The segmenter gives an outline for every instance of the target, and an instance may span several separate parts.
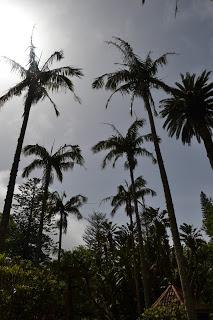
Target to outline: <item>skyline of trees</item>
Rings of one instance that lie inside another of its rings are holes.
[[[82,70],[69,67],[48,70],[53,60],[60,61],[63,57],[62,51],[55,52],[40,70],[32,41],[30,49],[29,70],[24,70],[21,66],[10,60],[13,68],[19,71],[24,80],[0,98],[0,102],[4,103],[14,96],[19,96],[24,89],[28,88],[22,127],[10,176],[4,209],[1,218],[0,249],[14,259],[18,256],[40,267],[51,259],[49,252],[57,247],[52,243],[51,233],[54,229],[51,223],[60,214],[59,229],[57,277],[61,276],[60,266],[66,269],[64,288],[70,302],[72,298],[72,280],[77,281],[79,273],[84,274],[82,286],[86,288],[88,295],[87,299],[92,303],[97,316],[102,316],[106,319],[113,320],[117,314],[119,319],[123,319],[123,309],[125,302],[120,297],[125,290],[125,286],[131,287],[135,301],[131,301],[137,307],[137,317],[141,314],[143,309],[151,306],[162,285],[161,280],[165,280],[166,285],[171,281],[182,286],[188,320],[196,320],[194,298],[199,296],[199,292],[212,294],[210,286],[212,280],[210,275],[212,228],[212,197],[201,192],[201,202],[204,230],[210,238],[208,242],[203,239],[199,229],[185,223],[178,227],[171,191],[160,147],[161,140],[156,131],[156,112],[152,89],[162,90],[169,98],[162,100],[162,115],[167,118],[164,127],[170,129],[169,134],[178,138],[182,133],[182,143],[189,143],[194,134],[199,142],[203,140],[211,164],[210,173],[213,168],[212,162],[213,92],[213,83],[210,78],[210,73],[206,71],[196,78],[195,74],[186,73],[182,78],[183,85],[176,82],[176,88],[162,81],[158,69],[167,64],[168,52],[154,60],[149,53],[144,59],[137,55],[129,43],[117,37],[107,43],[118,49],[121,54],[121,62],[114,72],[104,74],[95,79],[92,84],[93,89],[104,89],[112,91],[106,103],[106,108],[115,93],[130,96],[130,110],[133,115],[134,99],[139,98],[143,104],[151,132],[142,136],[140,130],[145,124],[145,119],[135,119],[123,135],[113,124],[109,124],[114,133],[109,137],[96,143],[92,148],[93,153],[106,152],[102,165],[102,169],[111,164],[114,168],[118,160],[124,160],[123,167],[129,171],[129,180],[126,184],[127,190],[120,184],[117,197],[112,198],[112,214],[124,203],[130,219],[130,225],[119,226],[107,218],[105,214],[96,212],[89,218],[84,237],[85,249],[78,248],[80,259],[86,258],[93,274],[87,274],[80,266],[68,269],[63,264],[63,260],[67,253],[62,250],[62,229],[66,230],[68,212],[75,213],[78,218],[82,217],[79,209],[86,201],[86,197],[80,194],[72,198],[64,205],[62,197],[52,194],[49,188],[54,179],[54,174],[61,183],[64,172],[73,168],[77,164],[83,167],[84,161],[79,145],[64,144],[55,151],[49,151],[42,145],[28,145],[22,148],[31,105],[48,96],[58,116],[57,107],[45,91],[44,85],[54,91],[64,86],[73,91],[72,83],[68,77],[73,76],[82,77]],[[155,195],[151,189],[145,189],[145,180],[140,177],[135,180],[135,169],[142,157],[147,157],[158,165],[164,194],[166,211],[146,206],[144,195],[148,193]],[[23,171],[22,176],[27,178],[34,169],[43,169],[41,179],[33,178],[19,187],[19,194],[13,195],[21,152],[26,156],[36,157]],[[154,146],[155,156],[145,148],[150,141]],[[74,307],[74,301],[66,311],[72,319]],[[172,236],[172,246],[168,240],[168,227]],[[14,213],[10,216],[13,196],[15,201],[13,205]],[[207,258],[207,263],[202,266],[202,257]],[[165,262],[170,267],[161,270]],[[129,312],[136,315],[128,303]],[[204,282],[205,273],[210,276]],[[1,256],[4,265],[6,256]],[[72,253],[68,254],[68,259],[72,259]],[[129,296],[126,292],[125,300]],[[75,280],[72,271],[76,276]]]

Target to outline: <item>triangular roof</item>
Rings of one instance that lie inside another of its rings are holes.
[[[153,307],[162,306],[166,306],[172,303],[172,302],[176,302],[180,304],[183,304],[184,302],[183,295],[181,289],[178,288],[173,285],[169,285],[167,288],[156,301],[153,305]]]

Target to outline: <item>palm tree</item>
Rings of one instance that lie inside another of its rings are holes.
[[[39,228],[38,234],[37,253],[37,261],[41,253],[42,245],[42,238],[44,218],[46,210],[48,195],[48,189],[50,184],[53,183],[54,177],[54,172],[61,183],[63,179],[63,172],[73,168],[75,164],[83,165],[84,161],[82,156],[81,151],[78,145],[65,145],[61,147],[54,153],[52,147],[50,152],[44,147],[37,144],[35,145],[28,145],[24,147],[23,152],[25,156],[30,156],[34,155],[38,157],[30,163],[23,171],[22,177],[28,177],[30,173],[34,170],[39,168],[43,170],[43,178],[42,176],[43,184],[43,197]]]
[[[176,87],[172,90],[170,98],[161,101],[163,109],[160,114],[166,119],[163,127],[166,128],[171,137],[175,135],[177,139],[180,138],[184,144],[190,145],[193,137],[196,137],[197,141],[200,143],[202,139],[205,146],[208,158],[213,170],[213,142],[212,138],[213,118],[213,83],[209,81],[210,72],[205,71],[196,78],[195,74],[186,73],[185,75],[181,74],[181,83],[176,82]]]
[[[117,194],[113,196],[108,197],[102,200],[102,202],[105,201],[111,201],[111,205],[113,208],[110,215],[114,216],[114,215],[118,210],[120,208],[125,205],[125,209],[126,213],[130,220],[130,228],[133,232],[134,221],[133,223],[133,217],[134,209],[132,205],[133,200],[134,202],[134,197],[137,199],[138,203],[142,205],[144,208],[144,197],[147,195],[156,196],[156,192],[155,191],[151,189],[146,187],[147,182],[146,181],[142,176],[139,176],[139,177],[135,179],[135,183],[134,185],[135,189],[135,193],[133,197],[133,188],[131,184],[130,186],[126,180],[125,181],[125,186],[120,184],[117,188]]]
[[[73,83],[69,78],[73,76],[79,77],[83,76],[81,69],[68,66],[54,69],[50,69],[53,62],[63,60],[63,51],[56,51],[47,59],[43,65],[40,65],[40,60],[35,53],[35,47],[33,44],[31,39],[30,51],[28,63],[28,69],[26,69],[16,62],[6,57],[4,57],[6,61],[10,63],[12,71],[17,71],[22,80],[13,87],[8,90],[7,93],[0,97],[0,106],[1,106],[15,96],[20,96],[25,91],[23,120],[20,134],[18,140],[10,175],[3,211],[0,227],[0,249],[3,249],[8,230],[8,225],[14,190],[23,143],[28,122],[30,112],[32,105],[46,98],[48,98],[50,102],[53,106],[56,114],[58,117],[59,113],[56,105],[47,92],[50,91],[56,92],[61,89],[67,89],[73,93],[75,98],[80,102],[79,98],[75,95]]]
[[[140,315],[142,311],[141,307],[140,290],[137,273],[136,268],[135,244],[134,235],[134,224],[132,215],[134,210],[132,206],[133,198],[132,185],[129,185],[127,181],[125,181],[125,186],[120,184],[117,188],[117,194],[113,196],[107,197],[101,201],[111,201],[111,205],[113,208],[110,215],[114,216],[114,215],[120,207],[125,206],[126,213],[130,220],[131,241],[132,245],[133,265],[133,269],[135,285],[136,295],[137,307],[138,315]],[[137,200],[143,200],[146,195],[150,195],[154,196],[156,195],[155,191],[151,189],[146,187],[146,181],[141,176],[135,179],[135,196]]]
[[[102,167],[105,168],[108,163],[112,162],[112,166],[114,167],[118,159],[125,156],[124,168],[129,170],[131,181],[134,206],[136,217],[140,248],[140,253],[142,273],[143,282],[144,290],[144,297],[146,307],[150,304],[149,281],[147,275],[148,270],[145,259],[143,247],[143,239],[141,229],[141,224],[139,215],[137,198],[135,196],[136,193],[135,186],[134,170],[137,164],[137,156],[144,156],[149,157],[153,160],[154,164],[156,161],[152,154],[144,148],[141,147],[144,141],[151,141],[152,139],[151,134],[143,135],[139,135],[139,129],[144,126],[144,120],[136,120],[129,128],[126,135],[122,135],[118,129],[114,125],[110,125],[115,133],[107,139],[99,142],[94,146],[93,145],[92,151],[95,153],[102,151],[108,151],[108,152],[103,161]]]
[[[67,232],[68,222],[68,218],[69,214],[72,214],[76,216],[78,220],[82,219],[82,215],[80,211],[79,210],[82,205],[87,201],[87,197],[80,195],[80,194],[70,198],[65,204],[64,202],[64,198],[66,198],[66,194],[64,193],[60,196],[58,192],[54,192],[53,195],[54,203],[55,201],[53,210],[55,214],[58,213],[60,214],[60,218],[57,222],[57,225],[59,229],[59,242],[58,257],[58,261],[59,263],[61,258],[62,238],[62,232],[66,233]]]
[[[146,112],[147,111],[153,139],[156,155],[165,196],[167,209],[170,222],[170,226],[173,240],[180,278],[187,312],[189,320],[195,320],[196,316],[192,299],[192,295],[189,288],[185,263],[177,224],[173,202],[167,175],[159,144],[159,139],[157,135],[153,113],[156,113],[154,102],[151,92],[151,88],[162,89],[167,92],[171,92],[172,89],[157,77],[158,71],[158,67],[166,65],[168,54],[165,54],[154,60],[151,57],[149,53],[143,61],[139,56],[135,54],[131,46],[123,40],[119,38],[115,38],[115,42],[111,41],[108,43],[118,48],[122,55],[122,59],[121,68],[114,72],[105,74],[95,79],[92,85],[96,90],[105,87],[105,89],[113,91],[112,93],[107,101],[106,107],[107,107],[113,95],[119,92],[122,94],[129,94],[131,97],[130,111],[132,112],[133,103],[135,98],[143,98]]]

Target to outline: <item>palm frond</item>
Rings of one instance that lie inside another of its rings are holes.
[[[81,154],[81,150],[79,146],[77,145],[69,145],[65,144],[64,146],[60,147],[54,155],[55,159],[62,161],[71,160],[75,163],[81,165],[85,164],[84,163],[84,159],[82,155]]]
[[[115,90],[113,92],[109,97],[107,100],[106,105],[106,109],[107,109],[111,100],[114,95],[114,94],[118,93],[118,92],[122,94],[122,95],[127,94],[130,92],[129,84],[127,84],[129,83],[125,84],[119,87]]]
[[[51,64],[55,61],[59,61],[63,59],[64,57],[63,51],[61,50],[59,51],[55,51],[45,62],[42,68],[40,69],[43,71],[44,71],[48,70],[50,65],[53,65]]]
[[[41,159],[45,160],[49,158],[50,156],[48,152],[45,147],[41,146],[37,144],[35,145],[28,145],[23,148],[23,151],[22,151],[25,156],[35,155],[40,157]]]
[[[109,73],[107,76],[106,84],[105,85],[105,89],[108,90],[116,90],[118,85],[122,83],[124,83],[128,82],[132,80],[132,76],[129,70],[123,69],[124,70],[119,70],[113,73]]]
[[[44,97],[47,97],[53,106],[54,109],[57,117],[60,115],[60,112],[59,112],[55,103],[51,98],[45,88],[44,87],[42,88],[44,95]]]
[[[107,165],[109,163],[114,159],[112,166],[115,167],[115,164],[119,158],[123,156],[123,153],[122,152],[118,152],[115,150],[110,150],[106,156],[104,158],[102,164],[102,168],[104,169]]]
[[[108,76],[107,72],[106,74],[104,74],[96,78],[95,79],[92,84],[92,88],[94,89],[98,89],[102,88],[105,84],[105,78],[109,77]]]
[[[153,154],[146,149],[144,148],[135,148],[135,155],[145,156],[146,157],[151,158],[151,159],[153,163],[154,164],[158,163],[157,162],[156,158],[153,156]]]
[[[135,63],[140,62],[139,58],[136,56],[133,50],[133,49],[129,43],[118,37],[114,37],[112,38],[116,40],[114,41],[108,41],[107,43],[116,47],[119,49],[123,56],[123,61],[128,64],[133,62]]]
[[[42,168],[44,164],[43,160],[37,159],[35,159],[32,163],[25,167],[22,174],[22,177],[28,177],[30,173],[34,170],[38,168]]]
[[[5,56],[3,56],[2,59],[5,60],[6,63],[10,64],[11,68],[12,73],[13,72],[17,72],[21,77],[22,78],[26,78],[27,74],[27,70],[22,66],[18,63],[12,59],[9,58]]]
[[[145,179],[141,176],[140,176],[136,178],[135,181],[135,189],[140,189],[145,187],[147,183]],[[131,185],[130,188],[131,190]]]
[[[68,169],[73,169],[75,164],[75,162],[68,161],[70,162],[61,162],[60,165],[61,170],[66,171],[70,170]]]
[[[147,195],[153,196],[152,197],[157,195],[155,191],[151,189],[147,188],[144,188],[135,192],[135,196],[137,199],[142,198],[143,198]]]
[[[63,175],[61,169],[62,169],[61,166],[56,164],[54,166],[54,162],[53,165],[58,179],[61,183],[63,179]]]
[[[27,80],[26,79],[24,80],[8,90],[7,93],[0,97],[0,107],[6,102],[15,96],[17,96],[21,95],[24,89],[26,89],[26,88],[29,84]]]
[[[107,202],[112,201],[113,196],[112,198],[112,196],[107,196],[109,197],[103,198],[100,202],[100,207],[103,203]]]
[[[148,133],[150,134],[143,135],[142,138],[147,142],[153,142],[153,137],[152,133]],[[158,142],[160,142],[160,138],[158,136]]]
[[[122,205],[122,203],[121,202],[117,202],[114,206],[111,212],[111,216],[114,217],[115,214]]]
[[[111,123],[103,123],[106,125],[110,126],[113,130],[118,136],[118,137],[123,138],[123,136],[121,132],[116,128],[116,126]]]
[[[66,204],[66,209],[67,211],[71,210],[72,206],[78,207],[78,208],[80,207],[88,201],[88,198],[87,197],[80,194],[77,195],[72,197],[71,197],[67,203]]]
[[[64,66],[66,67],[61,67],[44,72],[50,77],[48,78],[53,80],[58,76],[72,77],[74,76],[80,78],[83,76],[83,73],[81,68],[76,68],[69,66]]]
[[[154,73],[156,73],[158,68],[158,66],[163,66],[167,64],[168,63],[168,59],[167,59],[169,55],[173,55],[176,53],[174,52],[167,52],[165,53],[155,60],[153,62],[152,68],[154,69]]]
[[[74,206],[73,206],[71,210],[70,209],[70,213],[71,213],[75,216],[77,216],[75,217],[79,220],[83,218],[83,217],[78,208]]]
[[[165,83],[165,82],[162,81],[156,77],[155,78],[151,78],[151,83],[152,81],[153,87],[155,87],[157,89],[162,89],[167,93],[171,93],[173,90],[173,88]]]

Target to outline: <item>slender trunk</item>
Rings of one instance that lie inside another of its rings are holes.
[[[5,241],[8,234],[8,229],[10,214],[12,203],[14,191],[16,180],[18,169],[21,153],[24,139],[28,121],[31,107],[31,100],[27,99],[25,106],[22,125],[20,133],[18,140],[16,149],[12,166],[10,173],[9,181],[7,189],[7,192],[4,205],[2,217],[0,225],[0,251],[3,251],[5,247]]]
[[[31,203],[30,210],[30,214],[29,214],[27,230],[26,235],[26,241],[24,251],[24,258],[28,259],[29,257],[29,246],[30,236],[32,221],[34,206],[35,192],[35,188],[34,186],[33,193]]]
[[[141,223],[138,209],[138,205],[137,200],[135,196],[135,184],[133,170],[131,165],[131,161],[129,161],[130,174],[132,187],[133,195],[134,206],[136,217],[136,222],[137,226],[139,243],[140,249],[140,259],[142,275],[142,279],[144,292],[144,298],[145,306],[146,308],[150,306],[150,293],[149,280],[148,269],[145,254],[143,239],[142,234]]]
[[[42,239],[44,222],[44,218],[46,210],[47,201],[48,197],[48,191],[50,176],[50,169],[48,169],[46,175],[44,186],[43,197],[41,213],[40,218],[39,228],[38,232],[37,245],[37,252],[36,261],[38,264],[41,257],[42,251]]]
[[[63,215],[64,217],[63,213],[64,213],[62,209],[60,211],[60,218],[59,233],[59,242],[58,257],[58,262],[60,263],[61,256],[62,240],[63,223]]]
[[[187,274],[184,258],[183,252],[181,244],[176,218],[171,194],[167,176],[159,144],[159,140],[157,135],[153,116],[149,100],[145,97],[145,103],[149,118],[150,125],[154,143],[155,150],[159,168],[161,178],[163,186],[166,203],[169,219],[171,232],[174,245],[175,253],[176,258],[183,292],[184,300],[188,318],[190,320],[196,320],[196,315],[193,300],[192,293],[189,286],[189,280]]]
[[[207,156],[209,159],[210,164],[212,169],[213,169],[213,144],[212,137],[209,131],[206,127],[207,126],[203,125],[199,128],[199,132],[202,139],[204,143],[205,148],[207,153]]]
[[[137,266],[136,255],[136,250],[135,246],[134,233],[133,229],[134,229],[133,221],[132,217],[131,206],[127,205],[127,208],[131,208],[128,210],[128,215],[130,219],[131,239],[132,246],[131,251],[132,249],[133,265],[133,274],[134,278],[135,286],[136,299],[138,316],[140,316],[142,312],[141,302],[140,295],[140,287],[138,279],[137,271],[136,264]]]
[[[143,216],[144,220],[144,222],[146,233],[146,238],[147,240],[149,236],[148,223],[146,216]],[[142,202],[143,210],[145,210],[146,209],[145,200],[143,196],[141,200],[143,201]]]

